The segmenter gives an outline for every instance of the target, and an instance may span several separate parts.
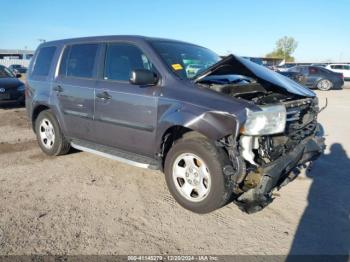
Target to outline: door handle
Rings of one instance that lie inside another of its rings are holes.
[[[59,92],[57,93],[63,92],[63,88],[59,85],[58,85],[54,87],[53,86],[53,91]]]
[[[100,93],[98,93],[97,92],[96,97],[102,100],[108,100],[112,98],[110,94],[109,96],[109,93],[105,91],[104,91]]]

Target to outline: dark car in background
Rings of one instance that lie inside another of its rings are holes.
[[[10,71],[11,70],[16,74],[25,74],[27,72],[27,68],[21,65],[17,64],[12,64],[14,65],[9,66]]]
[[[316,66],[295,66],[284,72],[279,72],[279,73],[292,79],[297,82],[310,88],[318,89],[323,91],[327,91],[331,89],[341,89],[344,84],[344,77],[342,73],[333,72],[325,68]]]
[[[280,65],[275,67],[276,71],[283,72],[285,72],[289,70],[290,68],[295,66],[295,64],[283,64],[285,65]]]
[[[17,79],[16,75],[10,70],[4,66],[0,65],[0,103],[3,102],[15,102],[19,104],[23,105],[25,100],[25,88],[24,83]]]
[[[324,139],[318,131],[317,116],[319,112],[318,101],[315,93],[292,80],[255,63],[234,55],[230,55],[221,60],[219,56],[208,49],[192,44],[173,40],[135,36],[104,36],[53,41],[41,44],[32,59],[26,82],[26,104],[28,115],[42,151],[48,155],[54,156],[66,154],[71,147],[144,168],[161,169],[165,174],[165,179],[170,191],[179,204],[193,212],[208,213],[234,200],[243,211],[252,212],[260,210],[273,201],[272,192],[293,180],[305,164],[316,159],[324,150]],[[196,68],[195,72],[187,69]]]

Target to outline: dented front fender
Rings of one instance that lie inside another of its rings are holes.
[[[179,126],[191,129],[207,137],[211,140],[215,141],[229,135],[237,136],[241,123],[245,122],[245,113],[240,111],[236,115],[228,112],[215,110],[190,104],[182,103],[184,104],[170,105],[165,111],[160,113],[161,115],[158,124],[157,142],[159,147],[162,142],[162,138],[168,129],[175,126]]]
[[[238,132],[239,127],[239,123],[235,116],[226,112],[220,111],[207,111],[199,115],[188,120],[184,125],[186,127],[199,132],[200,133],[213,140],[217,140],[228,135],[233,135],[235,136]]]

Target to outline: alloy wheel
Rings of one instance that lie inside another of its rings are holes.
[[[317,85],[318,89],[325,91],[329,90],[332,86],[332,84],[329,80],[325,79],[324,79],[320,81],[319,82]]]
[[[208,195],[210,191],[211,183],[211,176],[208,167],[202,159],[196,155],[191,153],[183,153],[176,158],[173,165],[172,174],[174,183],[177,190],[183,197],[192,202],[199,202],[205,199]]]
[[[41,141],[45,148],[50,149],[53,147],[55,140],[55,133],[54,128],[51,122],[46,118],[44,118],[40,123],[39,131],[40,133],[40,137]]]

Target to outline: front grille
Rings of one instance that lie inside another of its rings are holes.
[[[286,134],[294,140],[299,140],[304,138],[312,133],[316,126],[317,110],[314,105],[315,105],[314,100],[310,98],[306,98],[308,99],[304,99],[293,101],[288,102],[284,105],[286,105],[287,117]]]
[[[287,110],[287,116],[286,121],[288,122],[295,121],[300,119],[300,109],[297,108],[293,109]]]
[[[290,101],[284,103],[286,107],[287,115],[285,133],[260,137],[259,140],[260,147],[258,152],[261,159],[265,162],[274,161],[285,153],[289,152],[299,144],[304,139],[314,134],[317,126],[317,115],[318,111],[317,102],[311,98],[309,99],[305,99]]]
[[[313,103],[313,99],[309,98],[305,99],[297,100],[293,101],[289,101],[284,103],[286,107],[287,115],[287,122],[301,121],[303,116],[309,112],[311,107]]]

